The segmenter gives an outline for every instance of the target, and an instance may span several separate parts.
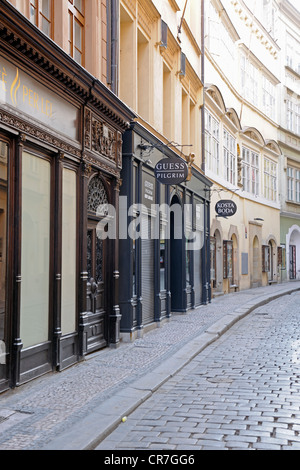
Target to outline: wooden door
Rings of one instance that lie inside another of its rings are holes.
[[[87,270],[88,274],[87,293],[87,308],[89,319],[89,330],[87,342],[87,352],[91,352],[107,345],[107,341],[106,294],[105,274],[106,270],[106,240],[101,240],[97,235],[97,221],[88,220],[87,241]]]

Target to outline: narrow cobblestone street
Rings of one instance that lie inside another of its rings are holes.
[[[242,450],[256,449],[269,450],[300,450],[300,444],[300,294],[298,292],[280,298],[257,309],[234,326],[217,341],[195,358],[175,376],[168,381],[134,412],[109,436],[96,449],[135,450],[147,449],[192,450],[225,449]]]
[[[212,299],[211,304],[200,307],[183,315],[174,315],[168,322],[130,343],[122,343],[118,349],[107,348],[89,356],[82,362],[61,372],[47,374],[22,386],[0,395],[0,450],[79,450],[94,449],[100,443],[100,448],[145,449],[213,448],[226,448],[230,436],[235,444],[254,448],[271,444],[279,448],[297,448],[297,434],[300,429],[300,400],[298,396],[299,360],[300,282],[296,282],[251,289]],[[255,433],[249,441],[242,440],[250,431]],[[128,416],[127,421],[120,426],[122,416]],[[256,434],[255,426],[267,434]],[[286,431],[288,438],[278,441]]]

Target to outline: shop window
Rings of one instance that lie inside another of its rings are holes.
[[[48,36],[52,37],[53,12],[53,0],[30,0],[30,21]]]
[[[224,241],[223,244],[223,278],[226,279],[232,280],[233,278],[233,244],[232,240],[228,241]]]
[[[211,237],[210,240],[210,277],[213,284],[213,287],[215,287],[216,283],[216,239],[215,237]]]
[[[285,245],[280,245],[282,246],[278,247],[277,262],[278,268],[279,266],[281,270],[285,270],[286,268],[286,249]]]
[[[269,272],[270,270],[270,249],[269,245],[263,245],[262,248],[262,272]]]
[[[161,223],[160,232],[160,291],[164,291],[166,288],[166,226],[162,224]]]
[[[50,261],[50,188],[51,170],[50,163],[46,160],[24,152],[22,156],[22,251],[21,264],[22,268],[21,305],[21,319],[20,324],[21,336],[24,348],[42,343],[49,340],[49,283]],[[33,166],[37,170],[35,175],[32,171]]]
[[[70,56],[74,58],[78,63],[84,66],[84,29],[85,25],[84,6],[84,0],[68,0],[69,18],[69,52]]]

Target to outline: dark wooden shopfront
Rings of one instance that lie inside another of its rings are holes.
[[[18,385],[49,371],[61,370],[75,363],[91,352],[108,345],[115,345],[119,343],[120,312],[118,300],[119,256],[117,239],[101,240],[96,233],[96,227],[105,215],[96,211],[100,204],[109,204],[118,207],[122,158],[122,136],[133,115],[118,98],[40,32],[7,2],[0,2],[0,13],[0,210],[0,391]]]
[[[124,227],[134,228],[120,237],[120,275],[123,280],[120,289],[121,333],[123,340],[132,340],[148,328],[169,318],[173,312],[184,312],[210,301],[209,218],[210,203],[209,190],[211,183],[201,172],[193,168],[190,180],[176,185],[165,185],[156,180],[154,170],[156,163],[165,158],[180,158],[175,152],[139,123],[135,121],[123,136],[123,168],[121,174],[123,182],[120,193]],[[201,245],[195,245],[193,250],[189,244],[195,234]],[[182,236],[174,236],[178,229]]]

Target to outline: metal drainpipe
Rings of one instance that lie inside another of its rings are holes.
[[[111,90],[118,96],[118,56],[119,34],[119,0],[111,0]]]

